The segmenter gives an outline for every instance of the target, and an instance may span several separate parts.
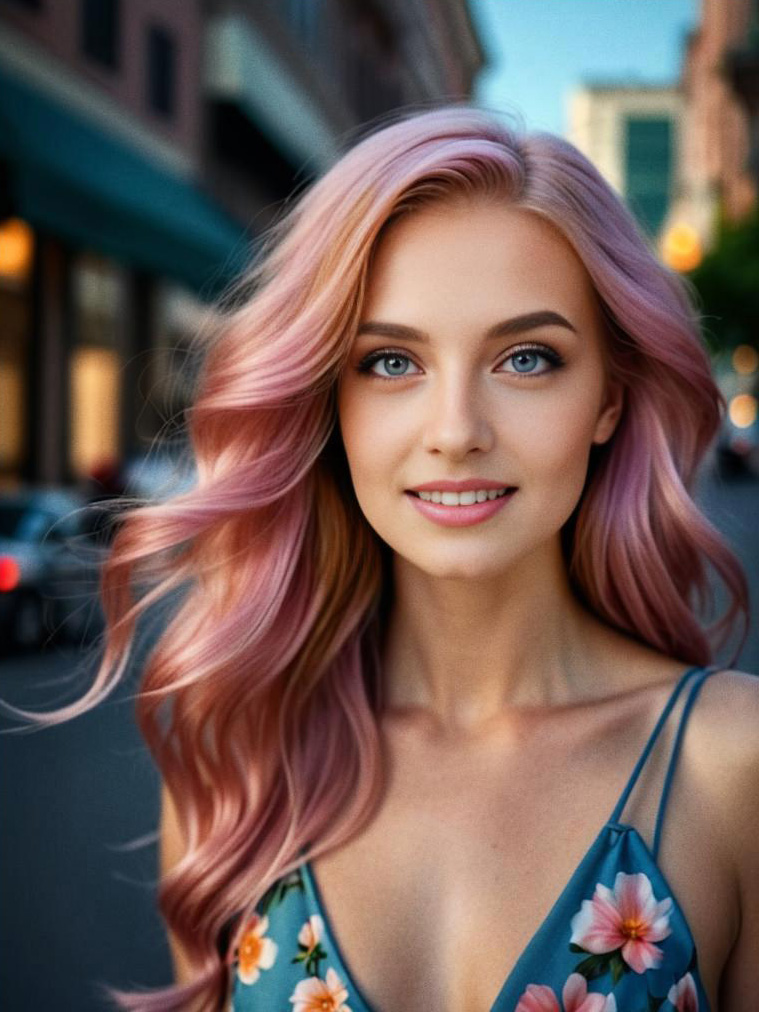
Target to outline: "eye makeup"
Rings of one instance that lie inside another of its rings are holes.
[[[532,354],[540,356],[550,364],[550,368],[537,372],[508,371],[507,374],[529,379],[534,377],[545,376],[557,370],[565,365],[565,359],[554,349],[546,345],[534,344],[524,344],[509,350],[508,355],[500,361],[499,366],[521,354]],[[403,372],[390,375],[383,375],[373,371],[374,365],[383,360],[392,358],[413,363],[412,357],[404,350],[395,348],[381,348],[373,351],[364,357],[356,367],[357,372],[369,375],[373,378],[384,380],[400,379],[420,373]]]

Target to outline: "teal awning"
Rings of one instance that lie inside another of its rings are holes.
[[[193,185],[156,165],[127,144],[98,130],[93,124],[0,69],[0,159],[9,162],[11,192],[15,212],[33,226],[50,231],[75,245],[90,248],[186,284],[211,298],[240,270],[249,252],[243,228]]]

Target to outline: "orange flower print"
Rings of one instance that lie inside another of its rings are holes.
[[[663,957],[663,951],[654,944],[670,935],[669,914],[674,902],[669,897],[657,902],[649,877],[642,873],[628,874],[618,871],[612,890],[598,882],[592,900],[583,899],[580,911],[573,917],[571,923],[572,933],[570,942],[593,954],[608,953],[619,950],[622,959],[631,969],[640,974],[659,965]]]
[[[352,1012],[345,1003],[348,997],[348,991],[341,979],[331,966],[326,973],[326,980],[316,976],[312,976],[298,982],[289,1000],[293,1003],[293,1012]]]
[[[271,938],[264,936],[269,926],[268,916],[260,916],[255,914],[248,923],[235,954],[238,961],[237,976],[244,984],[253,984],[259,979],[261,969],[270,969],[273,965],[277,956],[278,946]]]
[[[673,1005],[677,1012],[698,1012],[699,1008],[698,998],[695,983],[691,973],[686,973],[677,983],[670,988],[667,996],[669,1002]]]

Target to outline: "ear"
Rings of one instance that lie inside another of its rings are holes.
[[[606,443],[612,436],[616,428],[624,406],[624,387],[619,380],[610,379],[607,383],[606,396],[597,419],[592,442],[596,444]]]

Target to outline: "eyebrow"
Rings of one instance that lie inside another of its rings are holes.
[[[496,323],[485,332],[486,341],[522,333],[541,327],[551,325],[563,327],[577,334],[576,328],[563,316],[557,312],[549,310],[542,310],[521,315]],[[368,321],[358,325],[357,336],[368,334],[382,334],[412,341],[429,342],[429,336],[424,332],[403,324],[379,321]]]

